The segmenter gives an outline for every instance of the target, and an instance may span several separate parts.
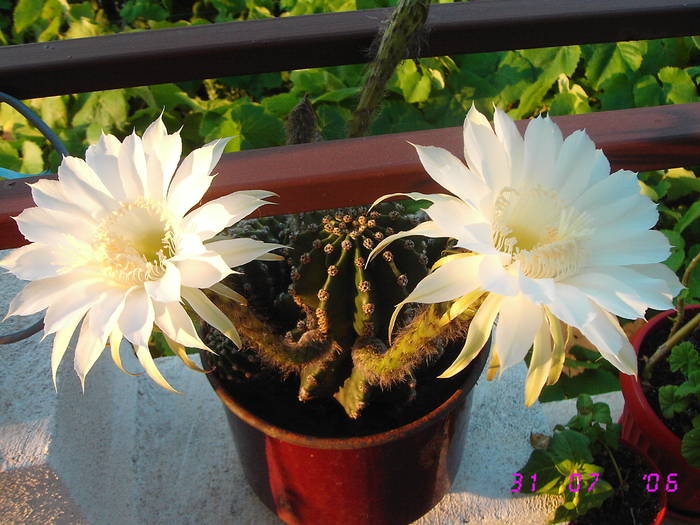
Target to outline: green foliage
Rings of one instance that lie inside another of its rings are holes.
[[[533,493],[542,494],[562,495],[564,499],[562,503],[556,510],[551,523],[567,522],[582,516],[591,509],[598,507],[615,492],[611,484],[602,478],[606,474],[603,468],[594,464],[594,457],[598,457],[602,454],[610,454],[613,461],[612,451],[618,449],[620,432],[619,425],[612,423],[609,406],[604,403],[594,403],[588,395],[582,394],[577,400],[577,414],[565,425],[555,425],[554,433],[545,450],[536,449],[532,453],[527,463],[519,472],[526,481],[536,475],[536,489]],[[532,486],[528,483],[523,483],[526,492],[532,493]]]
[[[659,390],[659,402],[662,413],[665,418],[670,419],[679,414],[684,415],[689,412],[696,414],[700,413],[700,354],[694,344],[688,341],[684,341],[672,348],[668,361],[671,371],[681,373],[686,380],[679,385],[664,385]],[[687,431],[682,438],[682,454],[691,465],[700,468],[700,414],[696,415],[687,427]]]

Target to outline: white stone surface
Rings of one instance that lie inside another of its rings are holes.
[[[56,394],[51,383],[49,359],[52,339],[36,335],[25,341],[0,348],[3,366],[0,375],[0,525],[278,525],[282,523],[257,499],[245,481],[225,417],[224,409],[203,375],[190,371],[173,358],[159,359],[160,370],[183,395],[168,393],[143,376],[133,378],[118,371],[105,352],[87,378],[86,393],[82,393],[68,353],[59,371],[59,390]],[[481,378],[474,392],[472,414],[462,466],[449,495],[415,525],[500,524],[543,524],[557,503],[554,498],[511,496],[512,473],[524,465],[530,453],[529,432],[548,432],[555,423],[566,421],[576,410],[572,401],[523,408],[524,365],[508,370],[499,381],[488,382]],[[9,275],[0,275],[0,312],[4,313],[21,284]],[[28,325],[32,320],[11,318],[0,325],[0,334]],[[620,394],[605,395],[613,407],[613,418],[619,415],[622,405]],[[138,371],[138,363],[123,349],[126,368]]]

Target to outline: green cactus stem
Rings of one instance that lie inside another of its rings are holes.
[[[383,97],[386,85],[399,62],[414,48],[427,17],[430,4],[429,0],[400,0],[393,12],[389,24],[381,36],[377,51],[369,67],[358,105],[349,126],[349,137],[358,137],[365,134],[371,121],[372,116]]]

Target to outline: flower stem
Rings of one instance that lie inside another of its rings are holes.
[[[670,332],[669,337],[673,336],[680,328],[684,318],[685,310],[685,302],[683,296],[680,295],[678,300],[677,307],[678,314],[677,315],[672,328]],[[681,282],[684,287],[687,287],[692,274],[700,262],[700,251],[691,261],[688,265],[685,271]]]

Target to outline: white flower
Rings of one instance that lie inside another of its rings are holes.
[[[523,359],[531,346],[533,350],[525,393],[527,406],[534,402],[545,383],[557,381],[564,361],[564,340],[561,323],[579,329],[608,361],[624,373],[636,374],[636,356],[616,317],[640,318],[648,307],[661,310],[672,308],[672,298],[682,288],[676,275],[662,263],[670,253],[669,243],[662,233],[651,230],[659,216],[653,202],[641,193],[636,174],[622,169],[611,175],[609,162],[582,129],[563,139],[560,129],[548,118],[531,119],[523,138],[512,121],[503,111],[495,109],[494,130],[483,115],[472,107],[464,124],[464,153],[468,166],[442,148],[415,146],[422,163],[429,175],[453,195],[394,194],[433,202],[426,211],[431,220],[409,231],[387,237],[375,248],[371,257],[397,238],[413,235],[455,238],[458,247],[469,251],[444,256],[398,307],[393,318],[405,302],[434,303],[455,300],[447,318],[452,319],[483,299],[472,321],[463,350],[441,377],[450,377],[464,368],[480,352],[493,330],[492,366],[503,370]]]
[[[207,240],[264,204],[273,193],[265,191],[241,191],[217,199],[189,212],[202,198],[214,178],[209,175],[218,162],[228,139],[217,140],[191,152],[178,167],[182,147],[179,132],[169,135],[160,118],[149,126],[142,138],[133,133],[122,142],[108,134],[87,149],[86,160],[65,156],[58,170],[58,181],[43,179],[30,186],[36,207],[26,209],[15,219],[21,232],[31,243],[14,251],[0,263],[20,279],[31,281],[10,303],[8,315],[27,315],[45,310],[44,335],[55,334],[51,363],[54,383],[58,366],[77,327],[81,325],[75,351],[74,367],[82,382],[109,340],[113,359],[122,368],[118,346],[123,337],[133,344],[138,358],[147,373],[163,387],[173,390],[156,368],[147,346],[155,322],[174,351],[191,367],[196,367],[187,357],[184,347],[205,348],[181,302],[185,301],[201,317],[237,344],[241,342],[231,322],[200,290],[207,288],[234,300],[245,300],[220,282],[234,267],[258,258],[278,258],[268,252],[281,246],[249,239]]]

